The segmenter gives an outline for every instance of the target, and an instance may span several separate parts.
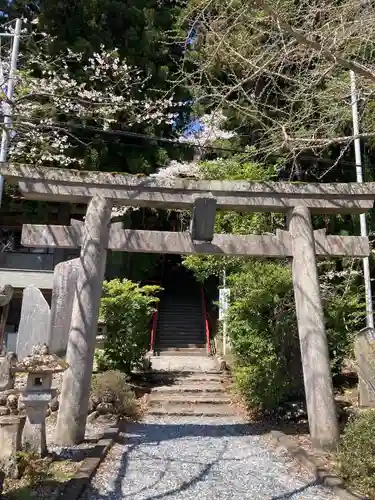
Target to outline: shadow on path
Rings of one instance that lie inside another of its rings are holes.
[[[259,498],[259,491],[252,494],[252,481],[261,482],[264,474],[265,486],[263,499],[276,500],[306,497],[296,495],[307,493],[309,489],[317,486],[316,481],[306,483],[306,479],[295,473],[299,486],[291,491],[285,491],[282,478],[273,477],[264,467],[269,459],[270,471],[275,470],[277,476],[278,466],[283,464],[282,457],[274,462],[268,457],[274,450],[258,440],[247,443],[248,456],[243,454],[243,448],[239,457],[233,456],[225,457],[231,437],[260,436],[263,432],[256,426],[238,423],[219,425],[185,423],[179,424],[143,423],[126,425],[124,433],[119,439],[117,446],[122,445],[124,449],[114,462],[110,485],[106,485],[104,480],[100,483],[104,487],[101,494],[93,488],[84,496],[84,500],[127,500],[131,499],[156,500],[179,499],[190,490],[205,481],[212,481],[212,499],[226,498],[227,494],[220,497],[220,485],[225,485],[226,481],[224,478],[228,463],[234,463],[249,460],[249,468],[254,467],[254,457],[259,456],[255,447],[259,447],[260,471],[252,470],[253,478],[249,480],[248,496],[244,496],[243,481],[237,494],[233,491],[233,500]],[[186,438],[187,454],[177,454],[182,450],[171,446],[171,454],[166,453],[165,445],[160,456],[153,454],[153,447],[158,451],[158,446],[166,442]],[[210,457],[198,454],[203,442],[199,438],[224,438],[208,444]],[[176,463],[179,470],[191,476],[185,480],[181,479],[181,483],[171,485],[166,475],[175,480]],[[124,481],[129,474],[136,488],[123,492]],[[134,479],[135,467],[129,472],[129,465],[133,459],[138,467],[139,479]],[[146,473],[154,467],[153,480],[147,481]],[[166,491],[154,491],[164,480]],[[328,498],[308,492],[308,498]],[[216,478],[219,466],[224,472]],[[232,483],[236,481],[235,473],[232,472]],[[197,438],[197,446],[194,448],[194,438]],[[148,449],[139,449],[144,445],[148,445]],[[150,464],[143,469],[142,463]],[[201,470],[193,472],[198,465]],[[99,468],[98,476],[99,482],[101,473]],[[193,457],[195,449],[198,455]],[[199,491],[195,498],[199,500]],[[284,479],[288,474],[283,472]],[[110,474],[107,469],[106,478]],[[237,472],[241,474],[241,467]]]

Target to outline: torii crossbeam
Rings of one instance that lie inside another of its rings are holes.
[[[251,212],[267,211],[272,212],[285,212],[296,206],[308,207],[311,213],[363,213],[372,207],[375,183],[351,183],[321,184],[284,182],[212,181],[199,181],[187,179],[163,179],[122,174],[36,167],[26,165],[0,164],[0,173],[10,182],[18,184],[21,192],[28,199],[77,203],[87,203],[95,196],[101,196],[121,205],[166,208],[191,209],[195,198],[212,196],[217,200],[217,209]]]
[[[214,234],[211,242],[193,240],[190,232],[178,232],[120,229],[117,224],[110,226],[108,249],[113,251],[140,253],[177,254],[183,255],[198,254],[207,254],[231,256],[275,258],[293,257],[291,237],[287,231],[277,230],[275,235],[242,235]],[[81,227],[76,225],[68,226],[24,224],[23,226],[21,242],[23,246],[37,248],[63,248],[68,249],[81,248],[83,223]],[[314,234],[316,254],[319,257],[363,257],[368,256],[370,251],[368,238],[359,236],[346,236],[326,235],[324,230],[315,230]]]

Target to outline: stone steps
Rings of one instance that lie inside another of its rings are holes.
[[[155,352],[161,352],[169,356],[174,355],[178,355],[168,350],[171,348],[182,349],[202,345],[205,347],[206,342],[205,327],[205,321],[199,289],[196,289],[193,293],[186,295],[181,295],[181,290],[174,292],[168,291],[161,296],[155,340]],[[196,353],[187,351],[186,354],[190,356],[201,356],[205,354],[196,352]]]
[[[180,348],[172,347],[164,347],[160,346],[157,352],[164,356],[197,356],[201,357],[208,354],[205,346],[203,347],[198,347],[194,346],[192,347],[186,346]]]
[[[165,379],[165,385],[170,386],[172,380],[174,384],[187,384],[185,385],[194,384],[202,384],[218,383],[222,384],[228,381],[228,377],[222,376],[216,372],[208,372],[204,374],[198,371],[194,372],[190,372],[189,375],[183,375],[171,372],[166,371],[162,372],[154,372],[152,375],[153,380],[162,383]]]
[[[169,402],[160,407],[151,407],[148,411],[148,415],[161,416],[205,416],[214,417],[231,416],[235,415],[235,411],[227,404],[216,405],[204,404],[191,404],[187,403],[179,405]]]
[[[209,372],[198,371],[194,372],[162,372],[154,373],[154,380],[159,380],[163,385],[153,388],[148,397],[149,411],[149,415],[194,416],[231,416],[235,415],[235,411],[231,406],[231,401],[227,391],[227,386],[228,378],[219,371],[213,370]]]
[[[152,393],[149,399],[149,404],[152,406],[162,406],[166,403],[170,403],[176,405],[186,405],[184,404],[195,405],[201,404],[210,405],[224,405],[230,403],[230,399],[222,393],[199,393],[199,392],[179,394],[167,393],[160,392],[158,393]]]
[[[183,393],[187,393],[187,397],[191,393],[195,394],[196,393],[221,393],[225,391],[224,385],[219,383],[215,384],[211,383],[206,385],[202,388],[201,383],[193,384],[191,383],[187,384],[181,381],[172,385],[168,386],[155,387],[152,392],[155,393],[178,394]]]

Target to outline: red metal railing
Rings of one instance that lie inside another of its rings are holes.
[[[150,339],[150,351],[151,353],[154,349],[156,334],[157,324],[159,311],[159,307],[160,301],[158,301],[155,305],[156,310],[154,312],[152,318],[151,328]],[[143,285],[156,285],[161,286],[161,281],[151,280],[143,281]]]
[[[159,301],[156,305],[156,309],[153,314],[152,321],[151,333],[150,338],[150,351],[151,353],[154,349],[157,324],[159,310],[158,309],[159,305]]]
[[[206,303],[205,296],[203,287],[201,287],[202,308],[204,316],[205,328],[207,351],[210,356],[211,352],[210,333]]]

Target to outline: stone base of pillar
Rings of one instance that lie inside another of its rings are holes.
[[[22,448],[22,435],[26,419],[24,416],[12,415],[0,417],[0,467],[5,476],[14,479],[19,479],[21,472],[18,465],[17,454]]]
[[[20,401],[25,405],[26,415],[26,419],[22,436],[22,445],[25,450],[34,452],[40,457],[46,456],[48,452],[46,438],[46,415],[49,403],[51,399],[51,394],[39,393],[41,394],[30,393],[32,394],[25,394],[20,396]]]

